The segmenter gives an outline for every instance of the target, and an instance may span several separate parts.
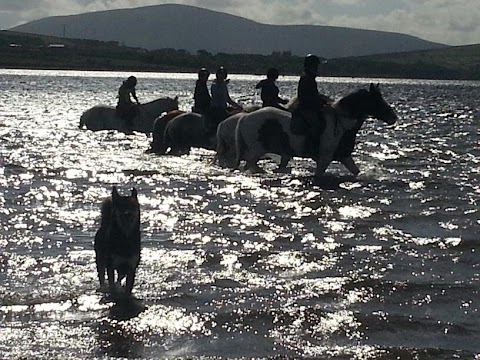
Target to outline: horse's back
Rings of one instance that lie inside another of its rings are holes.
[[[115,115],[115,110],[113,107],[105,105],[96,105],[85,111],[82,115],[81,114],[79,128],[83,128],[83,126],[90,130],[101,130],[105,129],[105,119]]]
[[[272,107],[266,107],[257,111],[247,114],[238,121],[235,133],[235,139],[237,154],[237,167],[241,158],[254,163],[265,153],[288,154],[292,153],[291,146],[291,135],[290,131],[291,113]]]
[[[185,112],[187,113],[183,113],[179,114],[172,119],[168,122],[167,127],[169,130],[176,129],[182,129],[186,126],[193,125],[191,124],[196,125],[200,122],[202,123],[201,125],[203,126],[203,115],[197,113],[191,112]]]
[[[179,145],[184,146],[202,146],[203,144],[206,131],[204,120],[204,116],[201,114],[190,112],[180,114],[167,123],[164,133],[164,139],[165,145],[170,147]]]
[[[237,127],[238,129],[237,131],[245,132],[247,134],[253,132],[257,132],[261,129],[271,126],[276,127],[281,127],[284,131],[288,131],[290,126],[291,118],[291,113],[272,107],[266,107],[250,113],[246,114],[239,119]]]

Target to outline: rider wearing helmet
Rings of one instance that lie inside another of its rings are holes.
[[[256,89],[261,89],[261,98],[263,102],[263,107],[271,106],[286,110],[281,104],[284,104],[288,103],[288,100],[282,99],[279,96],[279,90],[275,82],[279,75],[279,71],[274,68],[270,68],[267,72],[267,79],[263,79],[256,85]]]
[[[304,72],[300,78],[298,85],[298,106],[294,113],[292,120],[292,130],[297,133],[301,133],[307,136],[306,143],[308,147],[306,150],[309,155],[314,156],[318,149],[318,142],[320,135],[324,130],[325,126],[323,115],[325,108],[331,102],[330,98],[319,93],[317,87],[316,78],[318,74],[318,69],[320,62],[319,56],[308,54],[304,60]]]
[[[308,54],[304,60],[304,72],[301,77],[298,86],[298,98],[300,107],[307,109],[316,110],[320,109],[331,100],[326,96],[319,94],[316,81],[316,77],[318,74],[318,69],[320,62],[319,56]]]
[[[192,111],[198,113],[205,115],[209,112],[211,103],[211,97],[207,85],[207,81],[209,77],[210,73],[206,68],[203,68],[198,71],[198,79],[196,82],[194,93],[194,105]]]
[[[227,85],[229,81],[227,78],[227,70],[222,66],[217,69],[216,74],[216,79],[212,81],[211,89],[212,101],[211,106],[213,121],[212,128],[216,128],[217,125],[223,120],[230,115],[230,110],[242,110],[242,107],[234,101],[230,97]]]
[[[136,106],[140,104],[136,95],[135,87],[137,83],[137,80],[135,76],[130,76],[127,80],[123,81],[118,91],[118,101],[116,109],[117,114],[120,118],[124,119],[129,127],[132,125],[133,119],[137,114],[138,110]],[[132,97],[135,100],[136,104],[132,101]]]

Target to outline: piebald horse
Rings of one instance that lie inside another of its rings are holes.
[[[216,153],[212,163],[217,163],[223,167],[234,167],[236,160],[235,131],[238,121],[246,115],[246,112],[242,112],[233,115],[222,121],[217,127],[216,140]],[[289,111],[293,111],[298,105],[298,100],[296,97],[291,99],[286,108]],[[284,160],[288,163],[289,159]],[[282,158],[282,163],[284,162]]]
[[[264,108],[243,117],[239,119],[235,130],[236,144],[236,167],[238,168],[242,160],[246,161],[246,167],[256,170],[261,171],[257,163],[260,158],[267,153],[274,153],[280,155],[285,159],[293,157],[311,157],[316,162],[315,177],[322,177],[332,160],[345,156],[351,158],[348,149],[341,154],[339,148],[342,143],[344,135],[349,135],[347,143],[351,140],[351,131],[356,132],[368,117],[372,117],[382,121],[392,126],[399,118],[391,107],[383,98],[378,85],[371,84],[369,90],[362,89],[341,98],[331,105],[324,108],[323,115],[325,126],[318,139],[315,143],[315,155],[306,152],[306,143],[310,139],[304,134],[297,134],[292,131],[292,114],[275,108]],[[287,165],[282,159],[282,165]]]
[[[124,119],[117,116],[115,107],[102,105],[95,106],[87,110],[81,115],[79,128],[86,128],[93,131],[106,130],[115,130],[127,132],[135,131],[145,133],[151,133],[153,129],[153,124],[156,118],[163,113],[178,109],[178,97],[173,98],[167,97],[165,98],[160,98],[150,102],[138,106],[137,115],[132,120],[132,126],[127,126]]]

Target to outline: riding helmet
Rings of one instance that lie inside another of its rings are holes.
[[[223,73],[225,78],[226,78],[228,74],[226,69],[224,68],[226,67],[221,66],[217,69],[216,74],[218,74]]]
[[[306,56],[304,60],[304,68],[309,69],[315,68],[320,64],[320,60],[318,56],[311,54],[310,54]]]
[[[277,79],[279,75],[279,71],[275,68],[270,68],[267,72],[267,78],[272,79]]]
[[[207,77],[211,74],[210,73],[206,68],[201,68],[198,72],[198,76],[200,77],[204,76]]]
[[[130,76],[127,80],[130,85],[135,86],[136,86],[137,82],[137,78],[134,76]]]

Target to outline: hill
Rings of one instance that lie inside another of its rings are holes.
[[[401,53],[383,54],[372,56],[355,57],[336,59],[329,61],[324,70],[329,74],[335,76],[364,76],[410,78],[437,79],[453,79],[480,80],[480,44],[475,45],[457,46],[443,49],[439,49]]]
[[[163,49],[148,51],[142,49],[122,46],[115,42],[106,42],[91,40],[70,39],[5,31],[0,31],[0,68],[96,70],[178,72],[196,72],[202,65],[212,70],[222,64],[232,73],[264,74],[267,68],[275,66],[285,75],[298,75],[302,72],[303,56],[295,56],[288,53],[276,53],[268,55],[248,54],[213,54],[203,51],[192,54],[184,50]],[[331,59],[322,65],[321,73],[327,76],[370,77],[433,79],[453,79],[480,80],[480,44],[442,49]]]
[[[80,39],[89,39],[105,41],[116,41],[123,45],[151,50],[168,48],[178,50],[182,49],[192,53],[202,50],[212,53],[249,54],[259,54],[266,55],[276,52],[289,52],[293,55],[303,56],[309,53],[314,53],[325,58],[332,58],[441,48],[445,45],[430,42],[408,35],[396,33],[326,26],[292,25],[269,25],[259,23],[240,17],[186,5],[165,4],[131,9],[124,9],[87,13],[77,15],[48,17],[15,27],[9,30],[21,32]]]

